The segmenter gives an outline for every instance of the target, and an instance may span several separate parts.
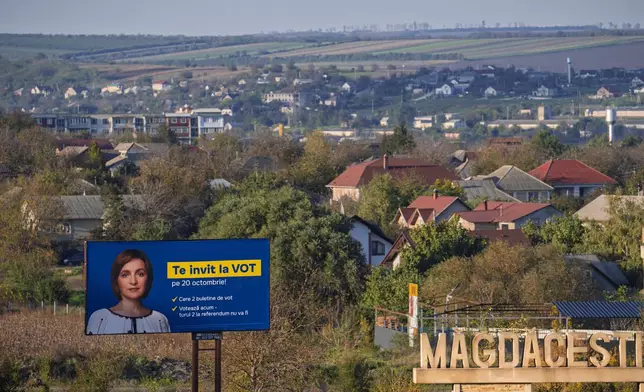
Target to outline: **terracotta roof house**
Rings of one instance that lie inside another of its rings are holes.
[[[395,179],[401,179],[407,177],[417,178],[428,186],[432,185],[437,180],[458,180],[456,175],[443,167],[422,161],[417,159],[390,157],[384,155],[383,157],[350,166],[341,174],[326,186],[332,190],[332,201],[338,201],[343,197],[348,197],[354,200],[359,200],[360,196],[360,188],[368,184],[376,175],[389,174]]]
[[[416,199],[406,208],[400,208],[393,221],[402,227],[412,228],[432,222],[437,223],[441,221],[449,219],[454,213],[462,211],[469,211],[470,209],[464,202],[457,197],[451,196],[438,196],[437,191],[431,196],[421,196]]]
[[[530,246],[530,241],[521,230],[478,230],[474,231],[468,231],[468,236],[483,238],[490,242],[504,241],[509,245],[514,246],[519,245]],[[405,229],[401,233],[383,259],[381,265],[388,268],[396,269],[401,264],[401,253],[403,249],[409,246],[415,248],[416,244],[412,238],[409,229]]]
[[[594,221],[601,224],[609,221],[611,217],[610,210],[611,202],[620,204],[633,203],[644,205],[644,196],[623,196],[601,195],[586,205],[574,214],[582,221]]]
[[[579,197],[585,197],[605,186],[618,184],[615,180],[578,160],[551,160],[529,172],[529,174],[550,185],[554,188],[555,194],[560,195]]]
[[[563,214],[550,204],[540,203],[518,203],[506,202],[484,201],[476,207],[473,211],[456,213],[456,216],[459,220],[460,225],[466,229],[474,231],[483,230],[501,230],[506,229],[510,230],[519,229],[524,225],[530,221],[538,225],[542,224],[554,217],[563,215]]]
[[[511,165],[505,165],[490,174],[485,178],[493,180],[497,187],[506,193],[523,202],[533,201],[546,202],[550,199],[551,193],[555,188],[516,167]]]

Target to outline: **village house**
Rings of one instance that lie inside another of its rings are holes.
[[[589,96],[590,99],[598,100],[610,98],[612,98],[616,95],[614,93],[610,91],[605,87],[601,87],[597,92],[596,94],[592,95]]]
[[[393,242],[382,230],[379,226],[374,223],[366,221],[358,216],[354,216],[350,218],[352,225],[349,235],[355,240],[360,243],[363,256],[367,265],[371,267],[376,267],[380,265],[387,253],[391,249]]]
[[[501,95],[501,92],[493,87],[491,86],[484,90],[484,92],[483,95],[488,98],[492,97],[496,97]]]
[[[491,179],[483,179],[471,180],[460,180],[456,182],[463,191],[465,195],[465,197],[468,201],[475,200],[507,201],[508,202],[519,202],[519,200],[497,188],[495,182]]]
[[[65,99],[70,99],[77,96],[78,94],[76,90],[72,87],[70,87],[65,91],[64,96]]]
[[[463,228],[474,231],[481,230],[512,230],[519,229],[529,222],[531,222],[539,226],[554,218],[563,214],[550,204],[541,203],[499,202],[486,200],[478,205],[474,210],[455,214],[455,217]]]
[[[59,196],[55,198],[62,204],[63,212],[62,220],[57,223],[58,230],[55,240],[58,242],[70,242],[82,240],[90,238],[93,232],[102,227],[105,215],[105,208],[100,196],[96,195],[81,195],[79,196]],[[134,209],[141,209],[144,205],[142,196],[128,195],[123,195],[122,199],[127,211]]]
[[[380,120],[380,126],[383,127],[388,127],[389,125],[389,117],[382,117]]]
[[[163,80],[157,80],[152,82],[152,91],[158,93],[170,90],[171,88],[170,84],[167,81]]]
[[[297,93],[275,93],[271,92],[263,95],[263,103],[270,103],[275,101],[280,102],[292,104],[298,100],[299,96]]]
[[[551,194],[554,190],[553,187],[512,165],[505,165],[486,176],[484,178],[493,180],[496,186],[505,193],[523,202],[535,201],[542,202],[546,202],[550,200]]]
[[[502,242],[510,246],[518,246],[516,245],[530,246],[530,241],[521,230],[478,230],[466,232],[471,238],[480,238],[484,239],[490,243],[497,242]],[[394,242],[391,248],[384,258],[381,264],[384,268],[395,269],[399,267],[402,261],[401,256],[402,251],[410,246],[414,250],[417,245],[411,235],[411,229],[404,229]]]
[[[427,128],[432,128],[434,124],[434,116],[419,116],[421,117],[416,117],[414,118],[413,127],[417,129],[425,130]]]
[[[347,82],[345,82],[341,87],[341,91],[345,93],[350,93],[355,92],[355,85],[351,83]]]
[[[101,89],[101,93],[102,95],[113,94],[122,94],[123,89],[121,85],[117,83],[113,83],[106,86]]]
[[[467,128],[467,124],[463,120],[457,119],[451,119],[453,120],[449,120],[442,123],[442,128],[446,130],[449,129],[465,129]]]
[[[640,205],[644,205],[644,196],[639,195],[635,196],[600,195],[575,213],[575,215],[581,220],[585,222],[593,222],[601,224],[604,224],[610,220],[611,216],[610,212],[611,203],[614,203],[618,205],[625,206],[629,203]]]
[[[454,213],[465,211],[470,211],[470,208],[461,200],[457,197],[451,196],[439,196],[435,190],[432,196],[421,196],[416,199],[406,208],[400,208],[394,218],[393,223],[397,224],[401,227],[412,228],[432,222],[437,223],[451,218]]]
[[[454,89],[452,85],[448,84],[444,84],[444,85],[440,87],[435,89],[435,95],[444,96],[450,96],[454,94]]]
[[[597,190],[606,186],[617,185],[616,181],[582,162],[577,160],[551,160],[529,172],[530,175],[548,184],[554,188],[554,193],[558,195],[578,197],[584,198],[590,195]]]
[[[541,85],[538,89],[532,92],[533,97],[546,98],[551,98],[555,96],[556,94],[556,89],[552,88],[549,88],[543,85]]]
[[[344,196],[356,201],[360,199],[360,188],[368,184],[375,176],[383,174],[389,174],[395,179],[399,179],[405,177],[410,177],[417,178],[419,182],[428,186],[433,185],[436,180],[454,180],[458,179],[455,174],[440,166],[416,159],[391,157],[386,156],[350,166],[341,174],[326,186],[332,190],[332,201],[340,201]]]

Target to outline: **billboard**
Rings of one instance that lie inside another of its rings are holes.
[[[265,239],[235,239],[224,240],[85,242],[86,307],[85,334],[92,335],[144,333],[174,333],[265,330],[269,329],[270,309],[270,276],[269,241]]]

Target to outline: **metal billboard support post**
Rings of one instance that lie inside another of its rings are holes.
[[[198,370],[199,354],[199,341],[195,339],[195,334],[193,334],[192,347],[192,363],[191,386],[191,392],[198,392],[198,385],[199,383],[198,378],[199,368]]]
[[[221,338],[216,340],[215,341],[215,392],[221,392],[221,371],[222,349],[222,342]]]
[[[215,392],[221,392],[222,388],[221,376],[222,346],[223,332],[197,333],[192,332],[192,377],[191,392],[198,392],[199,379],[198,372],[198,361],[199,363],[198,355],[199,351],[215,351],[215,370],[214,374],[215,382]],[[199,340],[215,340],[215,348],[199,348]]]

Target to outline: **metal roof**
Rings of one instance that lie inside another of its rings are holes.
[[[84,195],[80,196],[61,196],[59,197],[65,209],[64,219],[69,220],[98,220],[102,219],[104,212],[104,205],[100,196],[92,195]],[[123,203],[126,208],[141,208],[144,204],[143,197],[139,195],[123,195],[122,197]]]
[[[497,186],[506,192],[529,191],[553,191],[553,187],[543,182],[529,174],[514,166],[509,165],[505,165],[488,175],[488,178],[499,178],[496,182]]]
[[[466,180],[456,181],[459,186],[464,192],[467,200],[480,200],[484,199],[488,200],[501,201],[517,202],[519,201],[496,187],[492,179],[486,179],[484,180]]]
[[[554,304],[561,315],[565,317],[578,318],[600,318],[604,319],[613,318],[640,318],[643,305],[643,303],[634,301],[622,302],[594,301],[583,301],[575,302],[561,301],[559,302],[554,302]]]

